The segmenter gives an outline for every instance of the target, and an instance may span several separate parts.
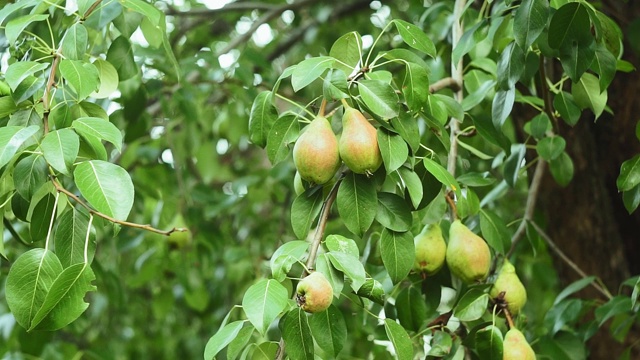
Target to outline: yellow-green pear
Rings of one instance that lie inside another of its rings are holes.
[[[452,274],[461,279],[463,282],[468,284],[484,280],[487,276],[491,265],[491,256],[489,248],[486,242],[479,236],[474,233],[469,229],[459,220],[455,220],[451,225],[449,233],[449,242],[447,246],[446,257],[446,263]]]
[[[297,286],[296,293],[296,303],[305,311],[311,313],[316,313],[326,310],[331,305],[333,298],[333,289],[330,283],[322,273],[316,271],[311,273],[300,281]]]
[[[361,112],[354,108],[346,107],[342,119],[343,128],[339,143],[339,150],[340,156],[348,168],[355,173],[369,175],[376,171],[382,163],[382,158],[378,144],[376,128],[370,124]]]
[[[506,334],[503,343],[503,360],[536,360],[536,356],[533,350],[522,333],[522,332],[515,328],[511,328]]]
[[[335,174],[340,164],[337,138],[333,132],[329,122],[324,116],[317,116],[304,130],[294,145],[293,154],[294,163],[302,179],[317,184],[323,184],[329,181]]]
[[[430,224],[425,226],[419,234],[414,238],[416,257],[415,256],[414,270],[422,272],[428,275],[432,275],[442,268],[444,264],[447,247],[439,224]]]
[[[511,315],[517,315],[525,304],[527,300],[527,294],[524,286],[518,277],[515,270],[514,266],[506,259],[490,291],[490,295],[493,299],[499,297],[500,293],[504,291],[504,300]]]

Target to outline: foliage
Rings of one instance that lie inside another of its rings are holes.
[[[0,241],[6,305],[0,304],[1,350],[7,357],[87,358],[275,358],[400,358],[501,358],[503,334],[511,327],[521,328],[541,358],[586,358],[585,342],[608,323],[611,336],[621,342],[637,319],[640,279],[631,277],[614,297],[595,277],[585,277],[559,293],[555,287],[533,295],[514,323],[501,298],[488,295],[504,257],[511,258],[525,285],[550,281],[537,273],[549,265],[548,238],[527,205],[540,189],[534,178],[547,168],[559,185],[566,186],[572,179],[574,166],[557,122],[575,126],[588,111],[598,118],[607,110],[607,90],[617,73],[633,67],[622,59],[622,31],[612,19],[587,1],[542,0],[466,2],[432,1],[428,4],[371,4],[375,17],[360,17],[339,27],[321,26],[324,14],[284,21],[284,13],[305,7],[344,17],[349,7],[266,1],[264,18],[245,18],[232,10],[208,26],[181,18],[195,2],[181,9],[168,2],[151,4],[141,0],[56,2],[22,1],[5,5],[0,12],[8,59],[0,86],[0,191],[7,241]],[[383,166],[372,174],[354,174],[343,165],[328,184],[303,183],[301,193],[295,194],[292,147],[311,119],[327,110],[334,133],[341,134],[344,106],[357,108],[374,123]],[[446,239],[451,222],[459,217],[490,246],[494,267],[488,280],[465,285],[445,268],[430,278],[412,269],[415,256],[414,238],[426,224],[440,224]],[[264,24],[282,15],[277,32],[284,35],[291,24],[320,28],[317,42],[304,43],[287,54],[270,60],[254,43],[240,53],[235,48],[256,30],[231,32],[231,25]],[[295,284],[311,270],[322,272],[333,286],[333,306],[309,316],[295,304]],[[629,213],[640,205],[640,159],[638,155],[622,163],[617,184]],[[606,303],[577,299],[571,295],[591,284],[607,297]],[[520,128],[512,109],[517,102],[537,113]],[[234,67],[222,67],[221,55],[233,56]],[[537,158],[526,161],[527,148],[535,150]],[[547,75],[557,65],[562,74]]]

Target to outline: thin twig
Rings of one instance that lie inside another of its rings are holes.
[[[56,179],[52,179],[52,182],[57,192],[63,193],[88,210],[89,213],[107,220],[113,223],[116,223],[124,226],[141,229],[152,232],[167,236],[175,232],[185,232],[189,230],[185,228],[179,228],[175,227],[169,230],[162,230],[155,228],[148,224],[141,224],[124,221],[116,219],[110,216],[100,212],[94,209],[87,204],[83,201],[76,195],[68,190],[62,187]]]
[[[537,225],[534,221],[530,221],[530,223],[538,233],[545,241],[552,250],[566,263],[579,275],[583,278],[587,278],[589,276],[581,269],[562,251],[544,231],[544,230]],[[609,300],[613,297],[609,291],[604,287],[594,282],[591,282],[591,285],[602,294]]]
[[[277,8],[277,5],[257,2],[232,2],[220,8],[214,9],[203,8],[181,11],[172,7],[167,10],[166,15],[179,16],[209,16],[229,12],[252,10],[273,10]]]
[[[448,156],[447,169],[449,173],[455,176],[457,155],[458,151],[457,138],[457,134],[459,131],[459,122],[463,120],[452,117],[449,124],[450,130],[450,148]],[[464,10],[466,4],[466,0],[456,0],[454,7],[454,18],[455,20],[452,29],[452,48],[455,49],[461,39],[464,27],[463,26],[462,13]],[[452,61],[451,67],[452,79],[461,86],[454,95],[455,99],[459,102],[461,102],[463,98],[462,83],[463,85],[463,59],[462,58],[456,63]]]
[[[455,92],[459,92],[462,87],[462,85],[456,80],[452,77],[448,77],[439,80],[434,83],[430,85],[429,90],[430,93],[434,93],[445,88],[449,88],[453,90]]]

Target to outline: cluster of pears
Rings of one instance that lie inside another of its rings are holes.
[[[514,327],[512,327],[505,335],[503,342],[503,360],[536,360],[536,356],[535,353],[520,330]]]
[[[339,141],[333,132],[329,121],[324,115],[324,101],[320,112],[311,122],[297,140],[293,150],[293,157],[296,168],[302,179],[315,184],[324,184],[333,178],[340,165],[342,159],[348,168],[355,173],[362,174],[371,174],[377,170],[382,163],[382,159],[378,144],[376,129],[364,116],[359,110],[351,107],[344,101],[345,109],[342,119],[343,130]]]
[[[491,256],[489,248],[486,242],[479,236],[474,233],[457,218],[451,225],[449,232],[449,241],[446,253],[446,263],[452,274],[468,284],[479,282],[487,279],[491,264]]]
[[[303,310],[310,313],[315,313],[324,311],[331,305],[333,298],[333,288],[325,276],[320,272],[315,271],[302,279],[298,284],[296,290],[296,301],[298,305]]]

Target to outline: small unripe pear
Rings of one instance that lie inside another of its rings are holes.
[[[446,263],[452,274],[461,279],[463,282],[468,284],[484,280],[487,276],[491,265],[491,256],[489,248],[486,242],[479,236],[475,234],[469,229],[459,220],[455,220],[451,225],[449,233],[449,242],[447,246],[446,257]]]
[[[298,283],[296,291],[296,300],[298,305],[305,311],[311,313],[315,313],[324,311],[331,305],[333,298],[333,290],[331,285],[324,275],[317,271],[310,274]]]
[[[317,116],[306,128],[295,144],[293,151],[293,157],[294,163],[302,179],[318,184],[323,184],[329,181],[335,174],[340,164],[340,162],[337,139],[331,128],[329,121],[324,116]]]
[[[361,112],[354,108],[346,108],[342,119],[343,129],[339,144],[339,150],[340,156],[349,169],[358,174],[371,174],[377,170],[382,163],[382,158],[378,144],[376,128],[370,124]]]
[[[506,334],[503,343],[503,360],[536,360],[536,356],[533,350],[522,333],[517,328],[511,328]]]
[[[423,228],[421,232],[414,238],[415,248],[416,254],[414,266],[415,270],[425,273],[427,275],[432,275],[442,268],[445,262],[446,248],[447,248],[439,224],[429,224]]]
[[[501,292],[504,292],[504,300],[511,315],[517,315],[527,301],[527,294],[525,288],[516,273],[514,266],[507,259],[505,261],[492,288],[489,295],[493,298],[498,298]]]

